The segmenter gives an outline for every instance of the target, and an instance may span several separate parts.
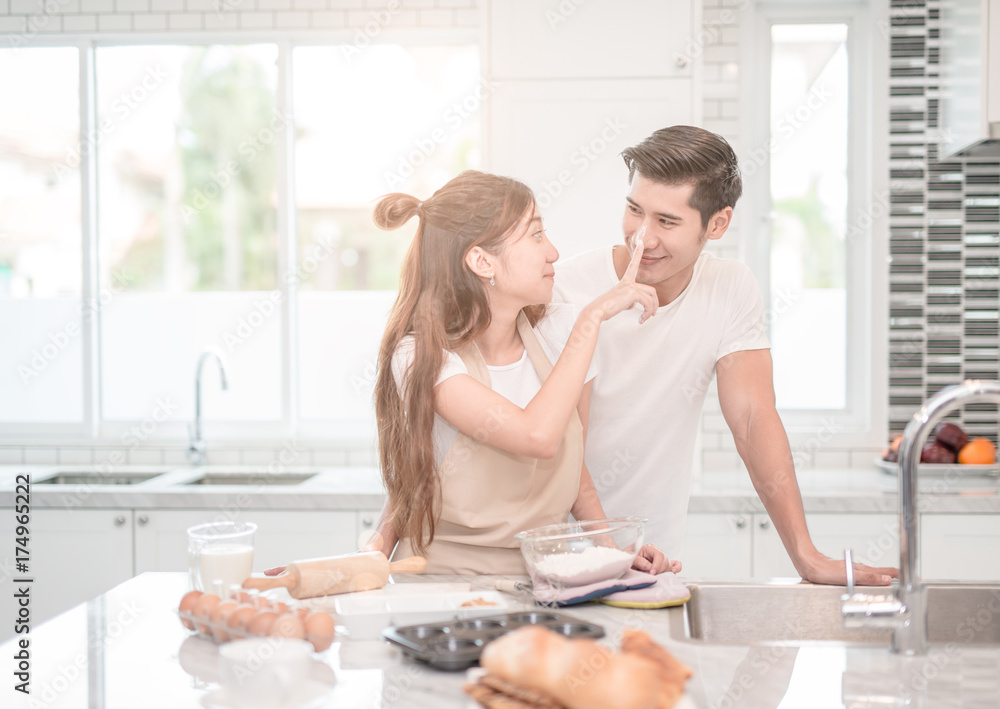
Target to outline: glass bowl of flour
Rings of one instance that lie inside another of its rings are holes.
[[[644,519],[636,517],[615,517],[545,526],[521,532],[514,537],[520,544],[521,552],[532,575],[543,579],[552,585],[567,586],[580,586],[619,578],[630,568],[643,542]]]

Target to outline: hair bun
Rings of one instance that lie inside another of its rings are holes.
[[[413,196],[403,193],[390,193],[380,198],[376,204],[373,213],[373,222],[382,230],[393,230],[400,227],[411,218],[418,214],[423,203]]]

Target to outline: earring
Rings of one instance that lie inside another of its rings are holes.
[[[495,286],[496,285],[494,275],[494,273],[491,273],[490,276],[490,280],[489,282],[491,286]]]

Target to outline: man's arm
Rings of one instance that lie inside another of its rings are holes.
[[[809,535],[787,435],[776,410],[770,349],[739,351],[726,355],[717,362],[718,393],[722,412],[735,440],[737,449],[748,470],[752,483],[772,520],[790,558],[801,577],[811,583],[846,584],[846,573],[843,562],[823,555],[814,546]],[[891,578],[899,574],[894,568],[875,568],[855,563],[855,581],[860,585],[888,585]]]

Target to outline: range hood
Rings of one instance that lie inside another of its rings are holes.
[[[940,157],[1000,157],[1000,0],[948,0],[941,3],[940,110]]]

